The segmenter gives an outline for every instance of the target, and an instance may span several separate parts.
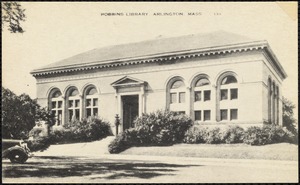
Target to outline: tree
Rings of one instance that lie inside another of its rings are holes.
[[[42,108],[37,103],[36,99],[31,99],[29,95],[25,94],[18,96],[8,89],[2,87],[2,138],[11,138],[16,139],[27,138],[30,130],[35,126],[35,122],[43,120],[50,125],[55,122],[53,120],[54,118],[52,114],[44,108]]]
[[[289,100],[284,97],[283,98],[283,126],[285,127],[293,133],[297,133],[297,129],[296,127],[297,121],[294,117],[294,113],[293,111],[296,105]]]
[[[2,31],[4,26],[7,26],[9,31],[12,33],[18,33],[16,32],[22,33],[24,32],[23,27],[22,29],[20,21],[25,21],[26,15],[25,17],[24,11],[25,13],[25,9],[22,9],[21,5],[19,3],[15,2],[1,2],[2,20],[2,24],[1,31]]]

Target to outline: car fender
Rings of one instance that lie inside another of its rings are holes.
[[[15,147],[11,147],[7,149],[2,152],[2,157],[7,157],[14,151],[19,151],[24,153],[28,155],[28,152],[27,154],[26,150],[19,146],[13,146]]]

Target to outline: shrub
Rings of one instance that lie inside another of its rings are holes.
[[[204,143],[206,142],[207,128],[205,127],[200,127],[194,126],[187,130],[187,133],[186,131],[185,136],[183,140],[184,143],[194,144],[199,143]]]
[[[268,134],[264,133],[261,127],[255,126],[250,126],[245,132],[244,139],[244,143],[252,145],[263,145],[268,143]]]
[[[102,119],[93,117],[91,117],[87,119],[83,119],[82,121],[74,120],[64,125],[65,131],[64,130],[66,136],[64,136],[63,140],[76,142],[81,141],[79,142],[88,141],[92,141],[101,139],[110,135],[112,135],[112,130],[111,132],[110,124]],[[60,134],[61,133],[57,132],[59,136]]]
[[[135,146],[139,145],[139,142],[136,140],[137,136],[137,132],[135,129],[131,128],[131,129],[126,130],[118,135],[117,136],[109,145],[108,147],[108,151],[111,153],[119,153],[133,146]]]
[[[280,126],[272,125],[265,125],[262,127],[249,127],[245,132],[244,139],[244,143],[252,145],[262,145],[276,143],[287,142],[294,143],[292,142],[297,142],[297,139],[295,139],[295,135],[286,129]]]
[[[29,137],[31,137],[35,138],[43,136],[46,131],[44,127],[34,127],[33,129],[29,131]]]
[[[225,128],[221,134],[221,141],[228,144],[238,143],[242,143],[243,141],[244,133],[244,129],[238,126],[229,126]]]
[[[145,135],[138,134],[139,138],[142,143],[146,143],[154,145],[170,145],[176,143],[182,142],[186,131],[192,126],[192,121],[187,115],[181,114],[177,112],[167,111],[162,111],[160,110],[155,112],[147,114],[143,114],[142,117],[138,118],[134,122],[138,131]]]
[[[49,140],[49,137],[45,136],[41,136],[43,137],[36,137],[35,139],[31,139],[27,140],[27,145],[31,152],[42,151],[47,149],[50,145],[51,144]]]
[[[221,129],[219,127],[215,127],[215,128],[208,129],[207,134],[203,135],[205,136],[204,140],[205,140],[207,144],[218,144],[222,143]]]
[[[45,135],[41,134],[45,128],[39,127],[32,129],[30,132],[32,139],[28,140],[28,147],[33,151],[44,150],[52,144],[65,143],[81,142],[88,141],[93,141],[101,139],[113,134],[112,133],[109,123],[103,120],[98,118],[93,117],[91,118],[82,120],[82,121],[75,120],[67,124],[60,128],[53,128],[49,133],[49,135]]]
[[[192,124],[192,120],[187,116],[176,112],[163,111],[158,111],[152,113],[144,114],[138,118],[134,121],[135,127],[130,129],[126,130],[117,136],[116,139],[111,142],[109,146],[109,153],[118,153],[123,151],[127,149],[132,146],[156,146],[173,145],[171,144],[182,142],[186,131],[190,128]]]

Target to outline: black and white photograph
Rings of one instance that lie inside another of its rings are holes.
[[[2,183],[295,183],[299,182],[298,153],[298,2],[129,2],[43,2],[1,1],[2,19],[2,178]]]

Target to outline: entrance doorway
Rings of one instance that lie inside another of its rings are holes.
[[[137,95],[125,95],[127,96],[122,96],[122,100],[123,116],[123,131],[126,129],[132,128],[134,127],[134,123],[133,122],[135,118],[139,115],[139,96]]]

